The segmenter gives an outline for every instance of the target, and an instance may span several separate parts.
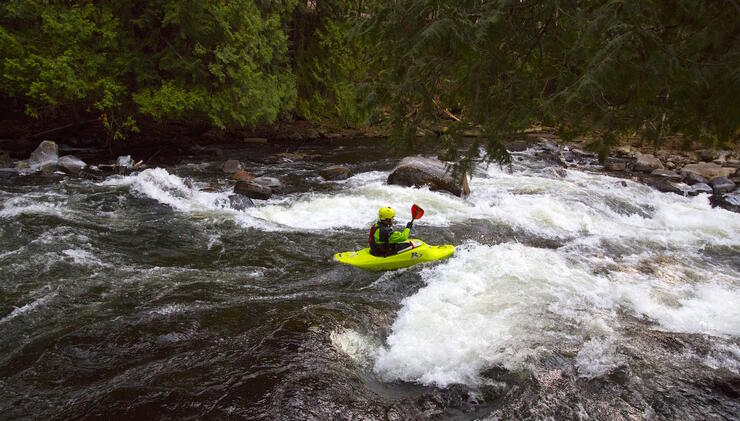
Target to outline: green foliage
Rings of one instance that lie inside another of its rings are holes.
[[[130,116],[146,115],[159,119],[185,119],[206,121],[223,128],[253,126],[260,123],[275,121],[279,114],[293,109],[296,99],[295,79],[291,67],[285,23],[295,5],[291,2],[276,3],[270,7],[259,7],[251,0],[229,1],[186,1],[162,0],[142,3],[129,1],[86,1],[68,2],[27,0],[6,2],[0,5],[0,94],[25,104],[29,116],[42,116],[61,108],[123,116],[103,124],[118,135],[134,127]]]
[[[449,157],[457,159],[464,171],[479,153],[504,164],[509,158],[501,143],[519,135],[523,129],[539,123],[558,126],[563,137],[589,136],[597,139],[592,146],[603,158],[620,136],[637,133],[659,145],[667,135],[679,133],[687,138],[737,143],[740,109],[737,105],[740,63],[738,35],[740,16],[733,3],[681,1],[546,1],[398,0],[379,2],[361,28],[370,47],[378,77],[373,90],[373,100],[392,110],[393,137],[410,140],[420,128],[432,128],[444,119],[449,127],[443,140],[449,147]],[[465,157],[456,157],[465,128],[482,127],[487,140],[484,148],[471,148]]]
[[[351,34],[355,24],[356,16],[361,10],[355,3],[340,1],[319,2],[313,9],[302,7],[297,8],[294,24],[298,35],[295,41],[294,55],[299,97],[297,109],[298,114],[310,120],[335,122],[345,126],[357,127],[367,122],[370,113],[361,106],[362,98],[358,96],[358,84],[367,78],[366,66],[367,58],[361,40]]]
[[[309,120],[336,121],[345,126],[360,126],[367,120],[367,112],[359,106],[361,100],[357,94],[357,85],[364,77],[364,68],[358,56],[360,50],[357,40],[348,39],[350,23],[329,21],[315,33],[315,37],[308,50],[299,56],[305,60],[297,63],[298,80],[303,93],[298,102],[297,112]]]

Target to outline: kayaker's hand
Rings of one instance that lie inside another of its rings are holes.
[[[406,228],[411,229],[413,224],[413,220],[409,222],[406,226]]]

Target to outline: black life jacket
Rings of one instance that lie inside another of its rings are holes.
[[[389,237],[392,232],[392,227],[383,226],[381,227],[379,222],[377,222],[371,227],[368,238],[368,242],[372,255],[379,256],[387,256],[393,254],[392,249],[389,243]],[[375,234],[377,230],[380,230],[379,235],[381,241],[385,237],[385,242],[379,243],[375,242]]]

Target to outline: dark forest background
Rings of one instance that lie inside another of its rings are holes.
[[[395,139],[410,139],[425,132],[454,147],[468,130],[477,129],[490,158],[506,160],[501,142],[534,125],[554,127],[563,139],[588,136],[591,148],[604,154],[624,137],[634,135],[658,145],[677,136],[687,145],[737,147],[740,115],[740,6],[737,1],[656,1],[400,0],[395,1],[291,0],[161,0],[71,1],[13,0],[0,3],[0,110],[6,118],[92,124],[104,130],[109,141],[124,140],[148,122],[179,122],[228,130],[248,130],[278,122],[304,120],[339,127],[380,127]]]

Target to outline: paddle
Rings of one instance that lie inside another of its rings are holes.
[[[421,219],[424,213],[424,211],[422,208],[415,204],[413,204],[411,209],[412,219],[412,220]]]

